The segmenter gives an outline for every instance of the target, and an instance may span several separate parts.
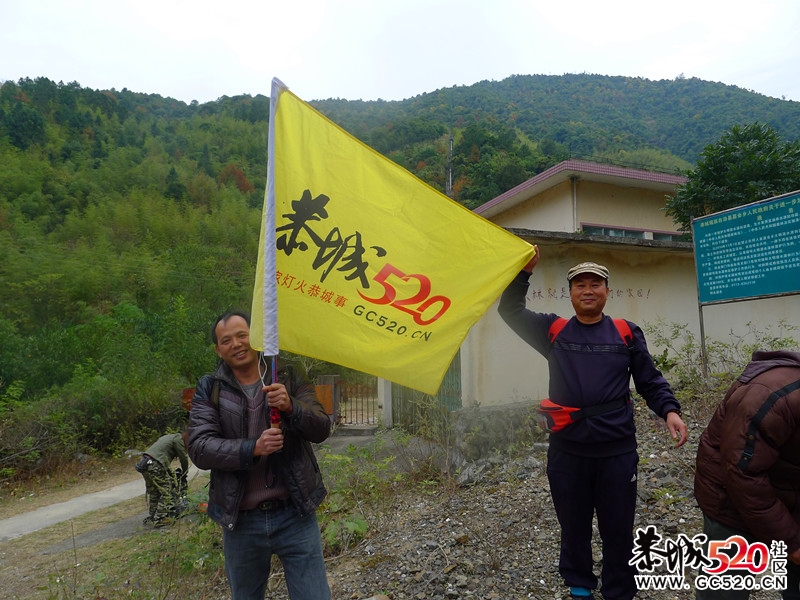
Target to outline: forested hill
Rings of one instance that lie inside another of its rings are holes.
[[[269,100],[265,95],[225,97],[201,105],[124,90],[96,90],[36,77],[0,85],[0,357],[0,418],[17,400],[51,394],[93,407],[126,407],[115,418],[133,418],[138,404],[192,384],[216,359],[208,343],[208,323],[224,309],[249,307],[266,175]],[[591,75],[516,76],[500,81],[445,88],[402,101],[305,100],[343,128],[439,190],[445,191],[469,208],[476,207],[569,156],[669,171],[691,168],[701,151],[734,125],[757,121],[770,125],[788,141],[800,138],[800,103],[774,99],[734,87],[692,79],[661,81]],[[90,421],[89,443],[97,447],[120,442],[103,438],[111,431],[102,416]]]
[[[586,157],[613,152],[652,148],[668,152],[693,164],[705,146],[716,141],[723,132],[734,125],[759,121],[770,125],[788,140],[800,139],[800,103],[772,98],[733,86],[690,78],[654,81],[644,79],[583,74],[558,76],[534,75],[513,76],[501,81],[485,81],[468,86],[445,88],[399,102],[353,102],[330,100],[314,103],[320,110],[350,131],[362,136],[393,121],[416,119],[462,128],[472,122],[491,117],[536,141],[562,144],[573,157]]]
[[[608,149],[619,151],[651,147],[666,151],[694,164],[703,148],[732,126],[757,120],[769,124],[787,138],[800,139],[800,103],[774,99],[732,86],[693,79],[651,81],[639,78],[586,75],[546,76],[514,76],[499,82],[482,82],[469,87],[452,88],[408,101],[408,113],[420,115],[438,111],[443,117],[449,113],[442,110],[442,102],[451,93],[454,106],[472,107],[474,114],[492,114],[535,140],[551,140],[566,145],[572,155],[589,155]],[[473,116],[462,110],[463,119]]]
[[[473,208],[567,157],[590,159],[668,171],[691,168],[705,146],[716,141],[729,127],[758,121],[771,126],[786,140],[800,139],[800,102],[775,99],[733,86],[685,78],[656,81],[637,78],[581,74],[558,76],[530,75],[441,89],[401,101],[305,100],[356,137],[444,192],[449,138],[453,134],[452,197]],[[6,82],[0,90],[0,133],[20,149],[44,141],[44,123],[79,127],[91,111],[95,115],[96,144],[105,144],[102,118],[113,116],[131,132],[130,120],[170,124],[168,129],[185,133],[170,142],[184,156],[214,161],[214,142],[225,135],[223,122],[254,128],[242,131],[252,152],[242,166],[256,179],[263,176],[266,154],[263,129],[268,119],[269,100],[265,95],[225,97],[202,105],[128,91],[93,91],[72,83],[65,85],[41,79]],[[212,122],[221,136],[188,135],[198,127],[209,133]],[[147,133],[159,138],[162,134],[156,126]],[[196,148],[199,136],[209,146]],[[62,140],[68,149],[75,140]],[[126,139],[113,140],[125,146]]]

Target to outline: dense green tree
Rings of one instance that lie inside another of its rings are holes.
[[[531,177],[543,168],[550,166],[539,148],[533,149],[527,141],[519,138],[515,130],[491,117],[471,124],[461,132],[460,140],[454,145],[453,174],[459,185],[454,185],[454,198],[470,208],[474,208]]]
[[[166,185],[164,195],[168,198],[175,200],[180,200],[187,194],[187,188],[180,180],[176,170],[173,165],[168,173],[165,181]]]
[[[0,392],[4,388],[16,381],[20,381],[24,379],[24,350],[26,345],[23,337],[18,333],[17,328],[14,322],[5,318],[0,318],[0,338],[3,342],[0,346]]]
[[[692,219],[800,189],[800,143],[783,140],[772,127],[757,122],[742,126],[734,126],[717,141],[704,149],[695,169],[689,171],[687,182],[677,188],[675,195],[667,199],[667,214],[673,217],[683,231],[690,232]]]
[[[5,112],[2,123],[12,144],[23,151],[33,144],[44,142],[45,130],[45,120],[41,113],[37,110],[28,106],[22,102],[15,102],[10,111]]]
[[[198,160],[198,168],[202,170],[207,175],[212,178],[215,177],[215,174],[211,160],[210,152],[208,143],[204,142],[202,148],[202,152]]]

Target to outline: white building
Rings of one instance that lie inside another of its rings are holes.
[[[658,322],[686,324],[700,341],[700,315],[692,244],[681,240],[675,224],[664,214],[665,200],[685,178],[678,176],[568,159],[477,208],[475,212],[540,248],[541,259],[531,278],[528,305],[532,310],[569,317],[574,314],[569,298],[566,274],[570,267],[585,260],[605,264],[610,270],[609,295],[605,313],[616,318],[625,318],[641,326]],[[546,360],[515,335],[500,318],[494,304],[470,332],[461,349],[461,405],[486,407],[521,402],[535,402],[547,396],[548,376]],[[702,315],[707,340],[731,341],[731,334],[746,337],[750,328],[780,334],[781,321],[800,328],[800,295],[703,307]],[[649,342],[651,354],[663,351]]]

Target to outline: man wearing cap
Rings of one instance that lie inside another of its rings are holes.
[[[525,308],[528,280],[540,257],[536,246],[534,257],[508,286],[500,300],[498,310],[504,321],[524,340],[549,361],[549,405],[567,408],[574,415],[562,429],[550,433],[547,470],[552,498],[561,529],[561,546],[559,570],[573,598],[589,599],[599,582],[593,570],[591,542],[593,516],[595,512],[602,544],[602,567],[600,592],[605,600],[630,600],[636,594],[635,567],[628,564],[632,556],[638,457],[632,406],[630,399],[630,377],[651,410],[664,419],[676,446],[684,445],[688,437],[686,424],[681,419],[680,407],[667,382],[654,364],[641,329],[632,322],[614,319],[602,313],[608,296],[608,268],[590,261],[576,265],[567,274],[574,316],[567,321],[554,314],[537,313]]]

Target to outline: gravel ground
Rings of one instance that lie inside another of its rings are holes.
[[[551,502],[545,470],[547,444],[538,444],[518,458],[494,457],[466,466],[455,480],[417,486],[414,495],[401,485],[395,495],[382,501],[381,510],[367,515],[371,531],[361,543],[340,555],[326,560],[333,600],[447,600],[451,599],[504,600],[528,599],[561,600],[570,596],[558,573],[559,529]],[[637,528],[654,527],[664,540],[677,540],[681,534],[690,539],[702,531],[702,516],[692,496],[694,460],[698,439],[705,424],[686,418],[690,429],[689,443],[677,450],[660,419],[652,419],[645,407],[636,407],[639,451]],[[693,600],[693,569],[686,569],[688,589],[640,592],[637,597],[642,600]],[[141,515],[134,517],[129,528],[121,521],[102,530],[102,538],[136,534]],[[267,596],[268,600],[287,600],[286,587],[277,563]],[[230,598],[223,578],[209,585],[206,598]],[[595,573],[600,573],[601,548],[595,527],[594,543]],[[779,599],[778,592],[751,593],[751,600]],[[659,567],[655,574],[668,574],[666,567]],[[56,547],[47,549],[43,554],[64,550]],[[98,541],[92,536],[87,545]],[[433,452],[428,445],[422,452]]]
[[[570,597],[557,571],[559,530],[550,498],[545,470],[546,448],[544,444],[521,458],[484,460],[470,469],[478,481],[467,485],[440,486],[428,494],[412,497],[398,493],[367,539],[348,552],[329,561],[328,572],[334,599],[435,600],[470,598],[477,600],[507,600],[529,598],[552,600]],[[691,538],[702,531],[702,516],[692,497],[693,466],[698,438],[703,427],[690,422],[690,441],[682,448],[676,449],[660,419],[651,419],[646,409],[637,412],[639,439],[639,496],[636,527],[655,526],[664,539],[675,539],[682,533]],[[640,591],[638,598],[652,600],[692,599],[695,595],[692,588],[666,591]],[[599,575],[601,553],[595,526],[595,570]],[[285,598],[278,575],[277,587],[268,598]],[[775,591],[772,596],[754,593],[752,599],[780,597]],[[694,578],[687,569],[687,584]]]

